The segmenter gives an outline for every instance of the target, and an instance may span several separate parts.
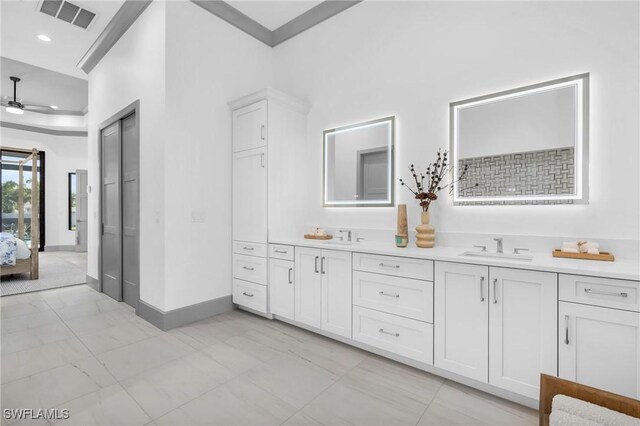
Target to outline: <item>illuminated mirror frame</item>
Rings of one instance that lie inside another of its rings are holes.
[[[537,84],[456,102],[450,104],[450,138],[452,161],[452,176],[458,176],[458,142],[459,112],[463,109],[489,103],[560,88],[576,87],[575,111],[575,190],[573,194],[524,196],[470,197],[460,197],[458,191],[458,183],[454,183],[453,194],[454,205],[492,204],[535,204],[588,203],[588,171],[589,107],[589,72],[578,75],[554,80]]]
[[[395,158],[394,153],[395,131],[395,116],[392,116],[383,118],[341,127],[323,131],[323,207],[393,207],[395,203],[394,178],[394,169]],[[380,126],[383,125],[388,125],[388,145],[389,152],[387,170],[387,192],[388,196],[386,200],[365,200],[343,201],[329,201],[327,189],[328,185],[328,177],[327,168],[328,140],[329,136],[341,133],[374,126]]]

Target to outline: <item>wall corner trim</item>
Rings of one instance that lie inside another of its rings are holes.
[[[126,32],[153,0],[126,0],[102,32],[76,65],[89,75],[92,70]]]
[[[191,305],[168,311],[164,311],[142,300],[139,301],[138,308],[136,312],[138,316],[160,329],[165,331],[216,315],[233,310],[232,295],[222,297],[206,301]]]

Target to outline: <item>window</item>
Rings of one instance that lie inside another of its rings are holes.
[[[76,173],[71,171],[68,175],[68,184],[69,182],[68,195],[69,210],[68,217],[68,230],[75,231],[76,229],[76,198],[77,200],[76,191]]]
[[[16,148],[3,148],[0,151],[0,179],[2,183],[1,197],[2,199],[2,208],[0,211],[1,230],[15,235],[17,233],[18,221],[18,162],[29,156],[32,151]],[[45,151],[38,151],[39,158],[37,171],[39,175],[39,228],[40,232],[39,245],[39,250],[44,252],[45,242]],[[31,214],[30,210],[25,210],[25,233],[22,239],[30,245],[30,225],[29,225]],[[25,177],[30,183],[31,164],[27,163],[24,168]],[[25,209],[30,206],[30,191],[25,191]]]

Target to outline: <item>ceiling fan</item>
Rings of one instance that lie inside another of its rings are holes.
[[[17,83],[21,81],[21,79],[11,75],[10,79],[13,83],[14,87],[13,94],[13,100],[2,101],[2,105],[6,107],[6,111],[10,113],[17,114],[23,114],[25,110],[30,110],[30,111],[46,109],[54,109],[49,106],[26,104],[24,104],[19,101],[16,95]]]

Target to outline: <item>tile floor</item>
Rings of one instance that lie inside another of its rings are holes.
[[[307,425],[326,424],[395,425],[532,425],[537,424],[537,412],[277,321],[271,321],[240,311],[234,311],[164,333],[136,316],[131,308],[81,285],[1,298],[2,408],[56,408],[69,410],[70,418],[49,423],[84,425],[100,424],[121,425]],[[43,421],[12,421],[2,418],[2,424],[48,424]]]

